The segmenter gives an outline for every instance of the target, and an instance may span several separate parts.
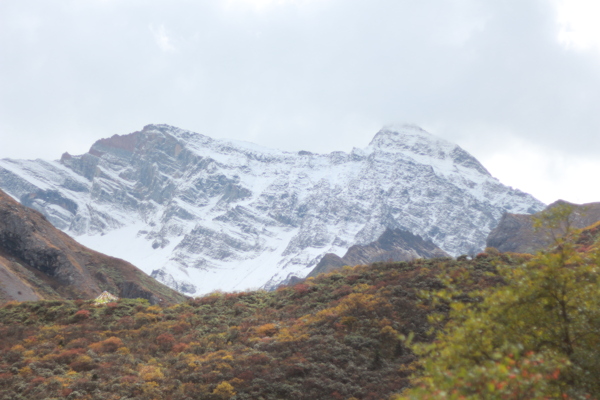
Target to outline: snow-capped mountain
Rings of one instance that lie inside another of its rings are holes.
[[[166,125],[147,125],[142,131],[97,141],[86,154],[74,157],[65,152],[59,161],[0,159],[0,188],[23,203],[40,211],[54,224],[88,247],[127,260],[166,284],[185,293],[200,294],[219,289],[228,291],[273,286],[291,276],[306,276],[326,252],[342,256],[352,245],[373,243],[387,228],[406,230],[431,241],[451,255],[476,252],[484,247],[487,235],[505,213],[535,213],[545,206],[530,195],[501,184],[473,157],[458,146],[435,137],[415,126],[406,125],[381,129],[366,148],[327,154],[315,154],[305,151],[293,153],[264,148],[250,143],[221,140]]]

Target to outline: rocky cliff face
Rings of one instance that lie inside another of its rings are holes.
[[[421,237],[406,231],[387,229],[376,241],[366,245],[355,245],[350,248],[342,258],[332,253],[326,254],[308,276],[316,276],[321,273],[326,273],[344,266],[352,266],[384,261],[409,261],[420,258],[432,258],[449,257],[449,255],[431,242],[423,240]]]
[[[104,289],[123,298],[144,298],[155,304],[160,303],[173,303],[185,299],[180,294],[157,282],[129,263],[96,252],[81,245],[50,224],[42,214],[29,208],[24,207],[0,190],[0,301],[15,300],[21,301],[47,299],[87,299],[97,297]]]
[[[0,160],[0,187],[17,199],[41,212],[55,225],[90,247],[128,260],[168,285],[183,292],[199,294],[217,289],[232,290],[273,286],[292,276],[305,277],[327,252],[342,256],[351,246],[372,243],[388,229],[401,229],[430,240],[449,254],[475,253],[484,247],[486,237],[505,212],[532,213],[542,209],[544,205],[529,195],[505,186],[492,177],[478,161],[458,146],[439,139],[414,126],[387,127],[377,133],[368,147],[345,153],[315,154],[304,151],[292,153],[263,148],[252,144],[220,140],[165,125],[148,125],[141,132],[99,140],[85,155],[73,156],[65,153],[60,161]]]
[[[553,240],[553,233],[543,229],[534,229],[533,223],[535,217],[539,216],[539,212],[533,215],[514,214],[508,213],[502,217],[497,227],[492,230],[489,235],[486,242],[487,247],[493,247],[503,252],[507,252],[528,253],[532,254],[549,246]],[[580,205],[574,204],[560,200],[547,207],[544,211],[548,210],[562,203],[567,203],[571,205],[574,210],[570,219],[571,227],[575,229],[581,229],[600,221],[600,203],[589,203]],[[554,235],[560,235],[562,232],[554,232]]]

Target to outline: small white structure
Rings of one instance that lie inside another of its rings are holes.
[[[110,303],[110,302],[114,302],[118,300],[118,297],[117,297],[106,291],[102,293],[94,300],[95,304],[100,305]]]

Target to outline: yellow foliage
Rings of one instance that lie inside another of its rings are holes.
[[[389,346],[392,345],[392,346],[396,343],[400,336],[399,332],[392,328],[391,326],[387,325],[380,330],[380,333],[382,337],[382,343]]]
[[[158,316],[157,315],[152,313],[147,313],[139,312],[135,314],[134,319],[136,322],[144,324],[152,322],[156,322],[158,320]]]
[[[307,339],[309,335],[301,332],[296,329],[282,328],[275,337],[276,340],[283,343],[294,342]]]
[[[223,400],[228,400],[232,397],[236,395],[236,392],[234,391],[234,387],[229,383],[226,381],[224,381],[219,384],[216,387],[213,391],[212,394]]]
[[[90,356],[86,355],[81,355],[77,357],[75,361],[81,363],[91,363],[93,360]]]
[[[154,305],[155,306],[151,306],[146,309],[147,312],[152,313],[158,314],[159,313],[163,310],[162,309],[160,306]]]
[[[314,322],[318,322],[332,318],[336,318],[343,315],[356,316],[360,315],[361,313],[373,311],[382,303],[381,299],[372,294],[356,293],[352,293],[341,301],[337,306],[321,310],[314,316]]]
[[[232,369],[234,368],[230,365],[226,363],[220,362],[215,365],[215,369],[221,372]]]
[[[149,382],[145,382],[142,386],[142,390],[146,396],[150,397],[151,395],[152,400],[156,399],[157,400],[160,398],[160,387],[158,383],[153,381]]]
[[[279,329],[276,325],[272,323],[269,323],[255,328],[255,331],[258,336],[263,337],[267,336],[270,337],[274,336],[278,331]]]
[[[371,289],[372,286],[362,283],[354,286],[353,291],[358,293],[367,291],[367,290]]]
[[[381,334],[387,337],[396,337],[398,336],[398,332],[390,326],[388,325],[386,326],[385,326],[380,330]]]
[[[25,350],[25,348],[21,345],[16,345],[11,348],[11,351],[20,352],[26,351]]]
[[[379,321],[378,325],[383,328],[383,327],[391,325],[391,321],[389,319],[385,318],[383,318],[383,319]]]
[[[61,327],[56,325],[52,325],[50,326],[43,326],[40,331],[38,335],[39,338],[46,339],[54,338],[58,333],[60,331]]]
[[[148,381],[159,381],[163,379],[164,375],[160,367],[152,365],[145,365],[140,368],[140,376],[143,380]]]

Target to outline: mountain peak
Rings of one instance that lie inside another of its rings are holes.
[[[461,166],[478,172],[485,175],[490,176],[489,172],[485,168],[478,160],[466,151],[457,145],[433,135],[416,125],[412,124],[402,124],[398,125],[389,125],[384,127],[377,133],[369,144],[369,148],[375,149],[389,153],[404,153],[417,158],[429,164],[438,164],[443,168],[455,166]]]
[[[179,131],[179,129],[175,127],[163,124],[150,124],[143,127],[142,131],[137,131],[132,133],[121,135],[116,134],[108,138],[103,138],[96,141],[90,148],[89,153],[100,157],[103,153],[132,154],[140,144],[140,142],[146,141],[151,137],[156,137],[157,134],[162,137],[166,134],[170,134]]]
[[[384,126],[374,137],[368,146],[389,150],[396,150],[400,151],[407,150],[419,151],[428,148],[433,148],[441,150],[451,151],[456,145],[433,135],[416,125],[412,124],[397,124]]]
[[[88,153],[99,156],[108,151],[121,151],[129,153],[133,153],[137,144],[140,132],[135,132],[124,135],[118,135],[116,134],[109,138],[104,138],[97,141],[93,144]]]

